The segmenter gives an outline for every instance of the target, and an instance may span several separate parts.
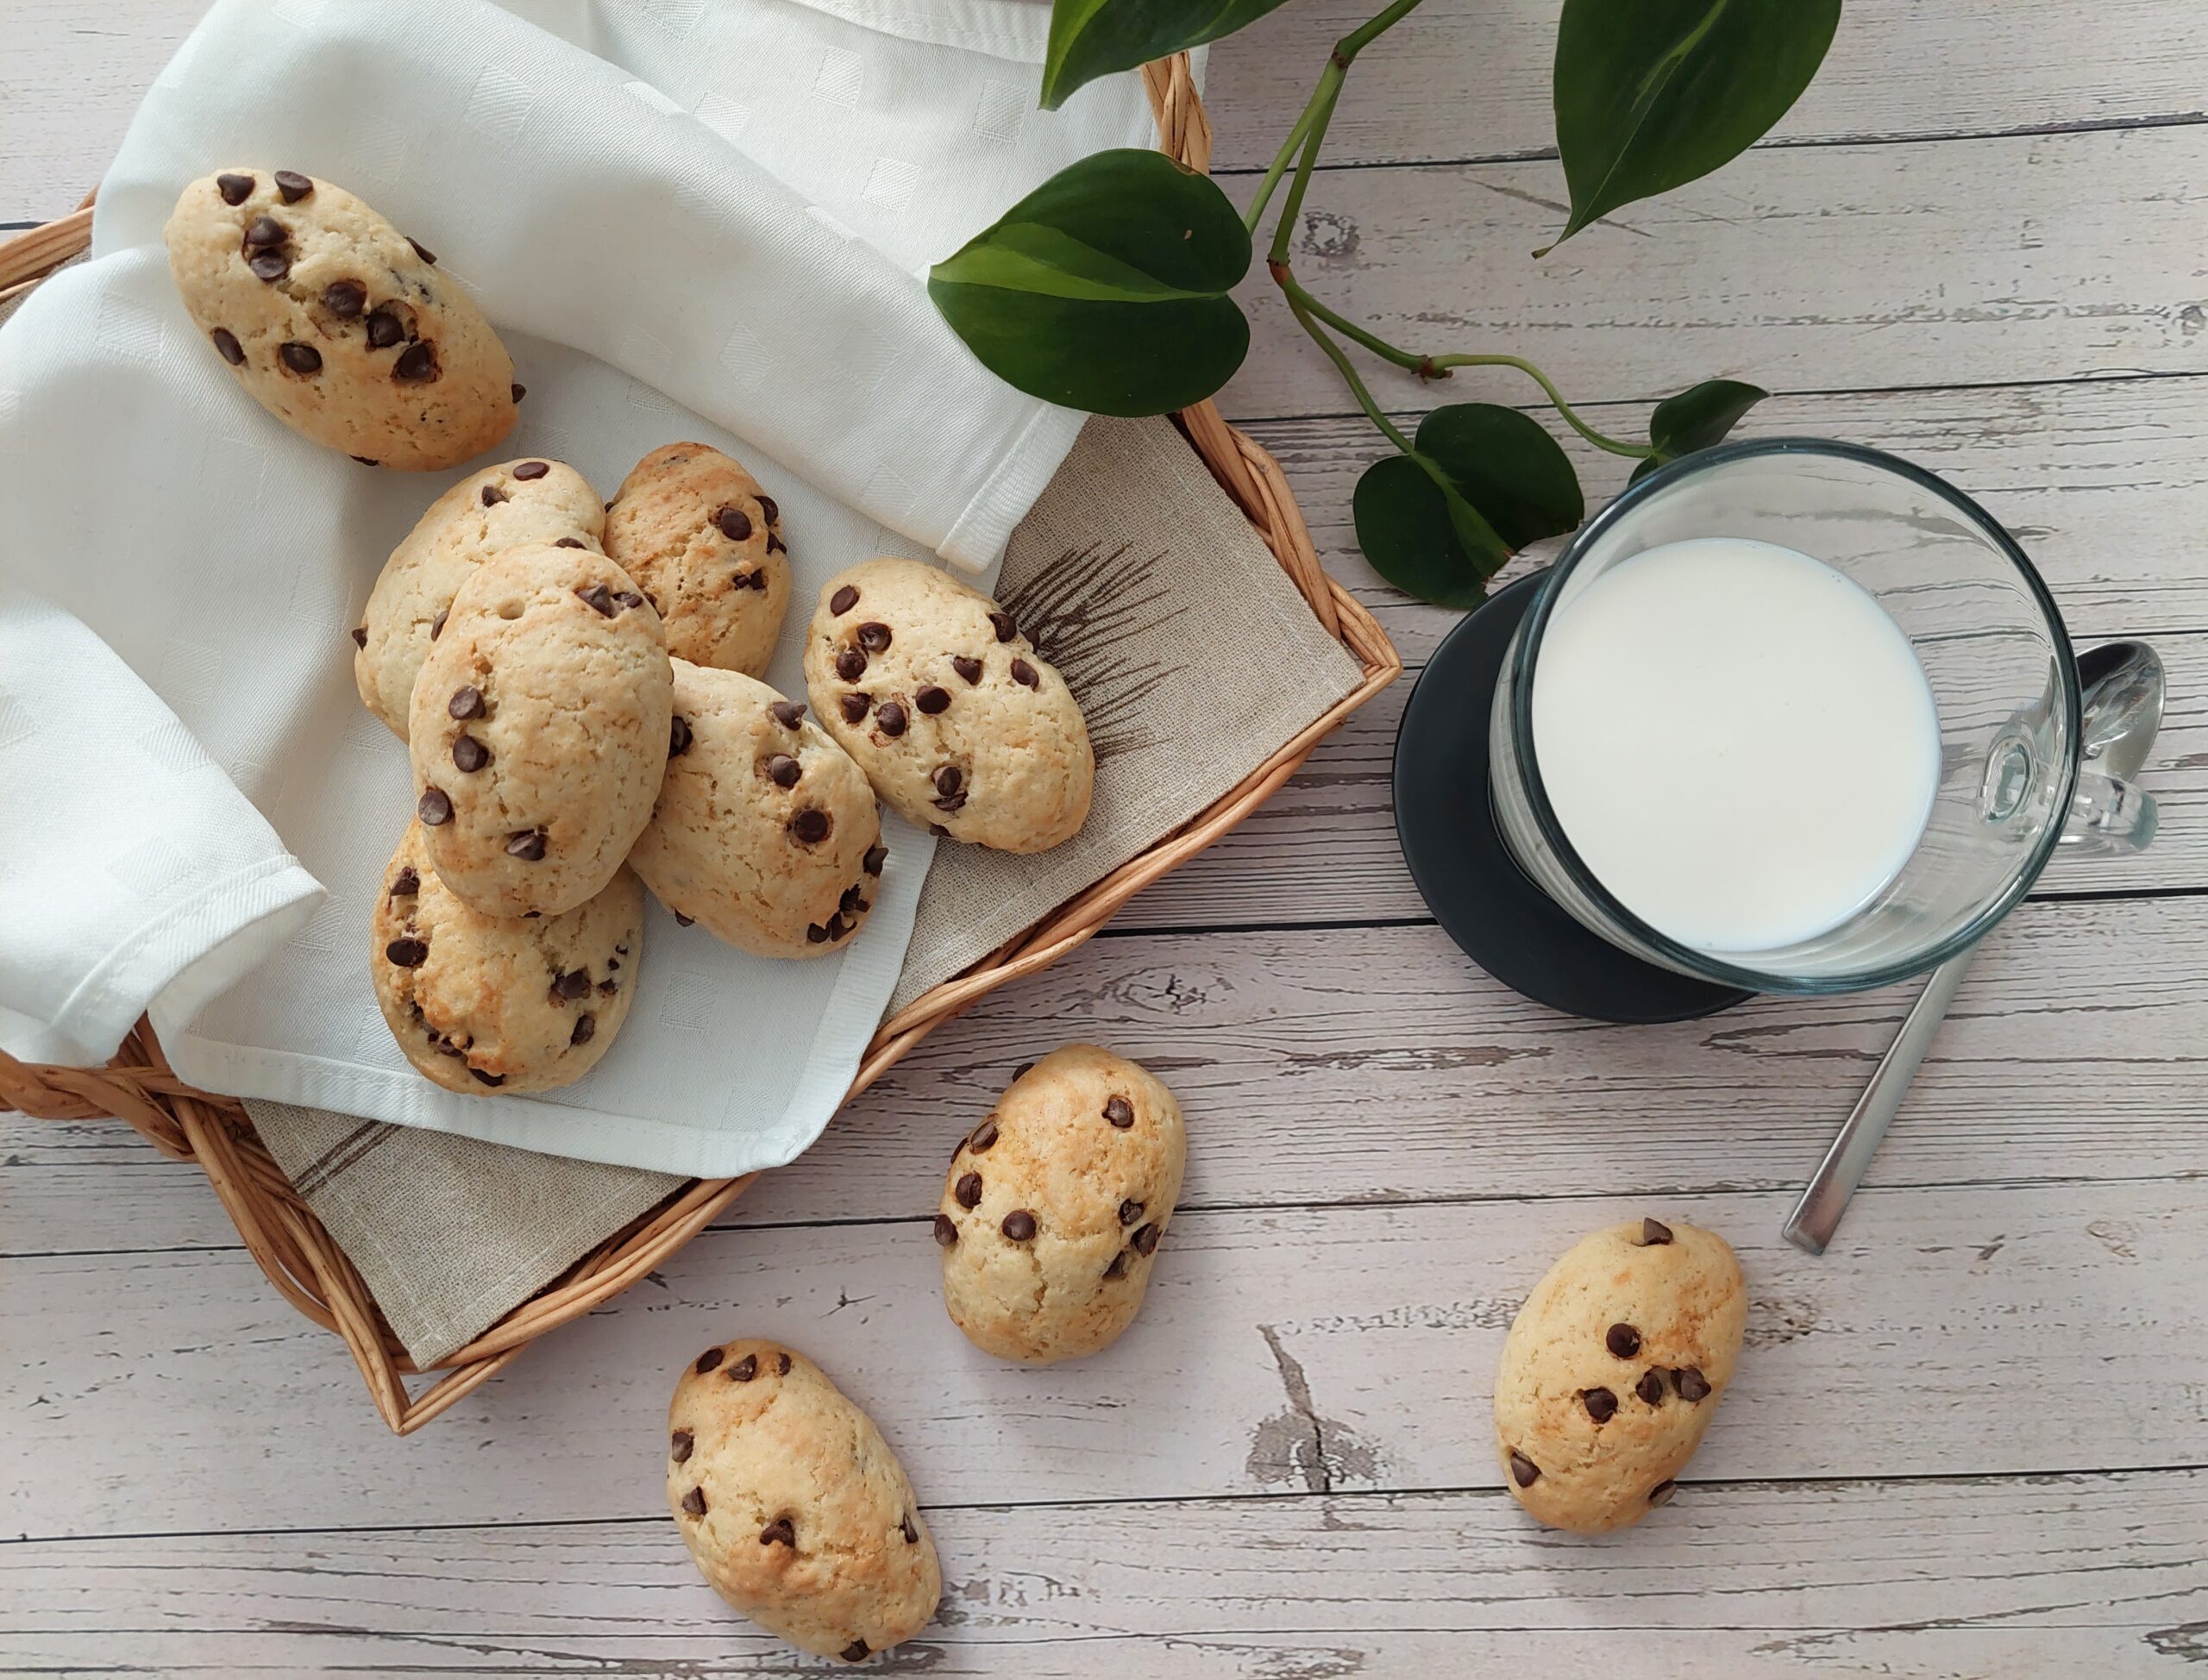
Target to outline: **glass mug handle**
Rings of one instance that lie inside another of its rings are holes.
[[[2155,799],[2126,779],[2144,759],[2161,721],[2165,686],[2163,667],[2151,649],[2139,643],[2117,643],[2093,649],[2079,658],[2079,673],[2087,681],[2081,708],[2083,760],[2061,841],[2064,847],[2076,853],[2125,854],[2145,850],[2157,831],[2158,811]]]
[[[2153,796],[2130,782],[2092,768],[2081,768],[2060,844],[2074,854],[2126,854],[2144,851],[2151,843],[2158,826],[2158,809]]]

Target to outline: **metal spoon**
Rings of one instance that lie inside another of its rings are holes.
[[[1823,1253],[1948,1012],[1976,952],[1975,944],[1936,968],[1782,1228],[1787,1241],[1813,1256]],[[2081,703],[2081,760],[2124,780],[2136,774],[2151,750],[2164,711],[2165,674],[2160,657],[2144,643],[2117,642],[2093,649],[2078,659],[2079,676],[2086,691]]]

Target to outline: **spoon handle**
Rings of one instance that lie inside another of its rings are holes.
[[[1974,945],[1936,968],[1846,1121],[1840,1129],[1782,1229],[1788,1242],[1812,1255],[1822,1254],[1937,1032],[1968,969],[1976,949]]]

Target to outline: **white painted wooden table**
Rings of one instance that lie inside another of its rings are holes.
[[[123,1127],[0,1122],[0,1672],[716,1675],[800,1668],[702,1587],[666,1520],[660,1426],[674,1368],[709,1339],[756,1331],[805,1346],[869,1407],[901,1450],[939,1534],[949,1584],[939,1625],[888,1665],[954,1676],[2028,1675],[2201,1673],[2208,1657],[2208,756],[2207,13],[2189,0],[1853,0],[1826,72],[1773,140],[1707,183],[1626,211],[1537,266],[1526,254],[1559,221],[1545,94],[1554,0],[1433,0],[1358,66],[1298,243],[1306,280],[1402,342],[1531,353],[1614,429],[1632,430],[1652,397],[1722,373],[1778,389],[1749,430],[1809,429],[1893,448],[1957,479],[2024,537],[2084,640],[2142,632],[2165,651],[2176,692],[2149,781],[2165,802],[2161,846],[2136,865],[2060,865],[1985,951],[1833,1253],[1811,1261],[1777,1239],[1784,1208],[1906,1007],[1905,994],[1749,1006],[1702,1024],[1640,1031],[1588,1026],[1527,1006],[1470,968],[1425,917],[1391,842],[1386,771],[1407,681],[1328,744],[1272,806],[1070,961],[944,1031],[659,1276],[544,1344],[419,1438],[384,1434],[341,1350],[265,1287],[195,1169],[161,1163]],[[928,1226],[944,1147],[1019,1060],[1077,1032],[1144,1058],[1183,1094],[1195,1138],[1185,1208],[1140,1325],[1105,1357],[1043,1373],[990,1367],[944,1320]],[[1534,1529],[1496,1486],[1486,1419],[1491,1368],[1517,1299],[1574,1234],[1644,1211],[1712,1224],[1741,1248],[1755,1301],[1741,1374],[1678,1500],[1637,1530],[1590,1543]],[[60,215],[93,182],[191,3],[0,3],[0,221]],[[1226,405],[1283,456],[1332,566],[1377,605],[1414,668],[1451,621],[1379,586],[1349,539],[1348,491],[1373,445],[1333,377],[1257,287],[1258,342]],[[1248,182],[1361,0],[1299,0],[1214,58],[1220,172]],[[1452,395],[1523,401],[1520,386],[1460,379]],[[1421,394],[1382,373],[1383,400],[1412,410]]]

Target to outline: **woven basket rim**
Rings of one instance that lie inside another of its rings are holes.
[[[533,1338],[620,1294],[706,1227],[759,1175],[693,1181],[578,1260],[550,1284],[431,1368],[444,1374],[417,1395],[402,1380],[420,1372],[388,1328],[358,1274],[261,1143],[241,1101],[198,1091],[176,1076],[148,1023],[141,1020],[104,1069],[26,1064],[0,1051],[0,1104],[45,1119],[122,1119],[166,1156],[198,1163],[268,1281],[304,1315],[342,1336],[386,1425],[402,1436],[421,1427],[508,1364]],[[1001,986],[1044,969],[1082,944],[1131,898],[1233,829],[1292,776],[1319,741],[1402,672],[1402,661],[1373,615],[1324,571],[1280,464],[1205,402],[1175,417],[1188,442],[1262,538],[1325,629],[1360,662],[1358,686],[1198,815],[957,976],[938,985],[880,1025],[844,1100],[858,1095],[932,1031]],[[1213,136],[1185,53],[1143,68],[1162,148],[1194,169],[1208,172]],[[91,195],[74,213],[0,244],[0,303],[22,293],[90,243]]]

